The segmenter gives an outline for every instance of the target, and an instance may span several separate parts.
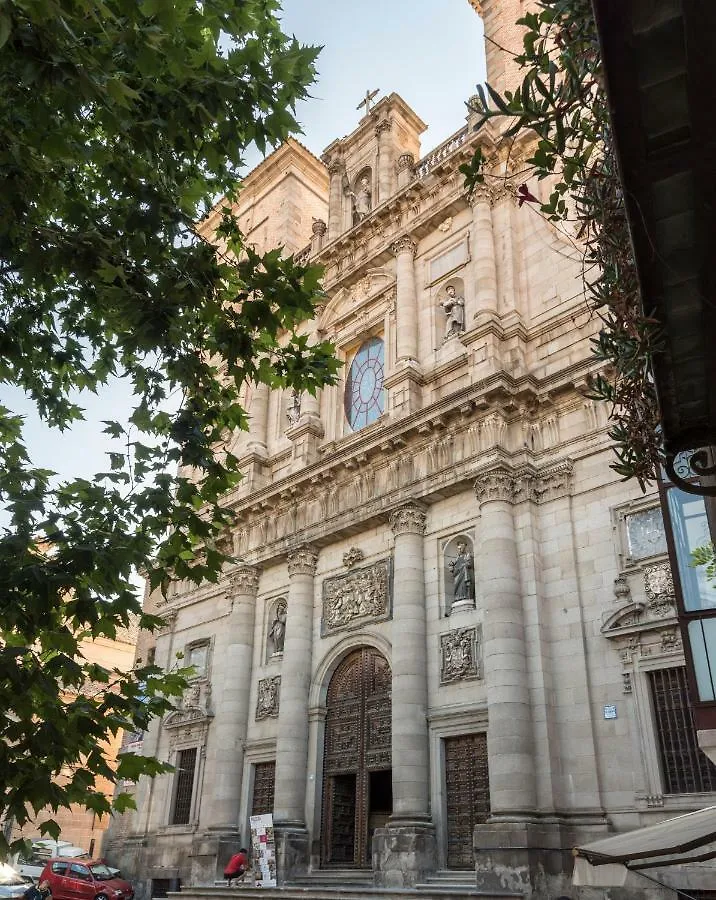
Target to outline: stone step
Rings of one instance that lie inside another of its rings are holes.
[[[261,888],[240,884],[231,888],[223,887],[183,887],[180,893],[168,893],[168,900],[214,900],[238,893],[240,900],[309,900],[364,900],[368,897],[374,900],[465,900],[514,900],[524,895],[512,892],[488,892],[470,888],[466,885],[442,885],[428,884],[409,889],[401,888],[375,888],[365,884],[346,885],[310,884],[299,885],[295,884],[274,888]]]

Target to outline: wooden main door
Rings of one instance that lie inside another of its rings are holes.
[[[322,862],[324,866],[369,867],[371,863],[371,843],[374,829],[384,825],[392,811],[391,746],[391,671],[386,659],[374,648],[364,647],[351,652],[336,669],[328,688],[324,759],[322,841]]]
[[[487,746],[486,733],[476,733],[444,739],[446,797],[447,867],[451,869],[474,869],[473,834],[475,825],[486,822],[490,812]]]

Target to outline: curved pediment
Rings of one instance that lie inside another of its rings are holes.
[[[174,710],[166,717],[163,728],[168,729],[179,728],[207,721],[210,717],[202,708],[195,706],[190,706]]]
[[[661,608],[657,613],[650,604],[634,602],[630,602],[604,618],[600,630],[601,634],[608,638],[614,638],[625,635],[645,631],[661,630],[665,625],[673,625],[676,621],[676,613],[674,608],[670,611]]]
[[[326,304],[317,322],[319,331],[323,331],[330,327],[340,323],[344,319],[354,315],[359,309],[382,293],[387,288],[394,284],[395,279],[393,274],[382,269],[374,269],[369,271],[357,282],[349,286],[339,288]]]

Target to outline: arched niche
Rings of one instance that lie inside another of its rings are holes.
[[[271,600],[267,604],[265,653],[267,662],[281,660],[283,656],[287,607],[287,598],[284,594]]]
[[[448,616],[462,610],[474,609],[476,604],[475,568],[474,563],[474,537],[471,531],[463,531],[445,540],[442,549],[442,571],[444,598],[444,615]]]
[[[454,275],[439,283],[434,290],[433,298],[434,324],[434,345],[437,350],[449,341],[457,339],[466,329],[465,284],[462,277]]]

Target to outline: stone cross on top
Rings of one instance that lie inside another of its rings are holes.
[[[355,108],[359,110],[365,105],[365,114],[367,115],[370,113],[371,103],[377,94],[379,93],[380,89],[376,89],[373,91],[367,90],[364,98],[360,104]]]

